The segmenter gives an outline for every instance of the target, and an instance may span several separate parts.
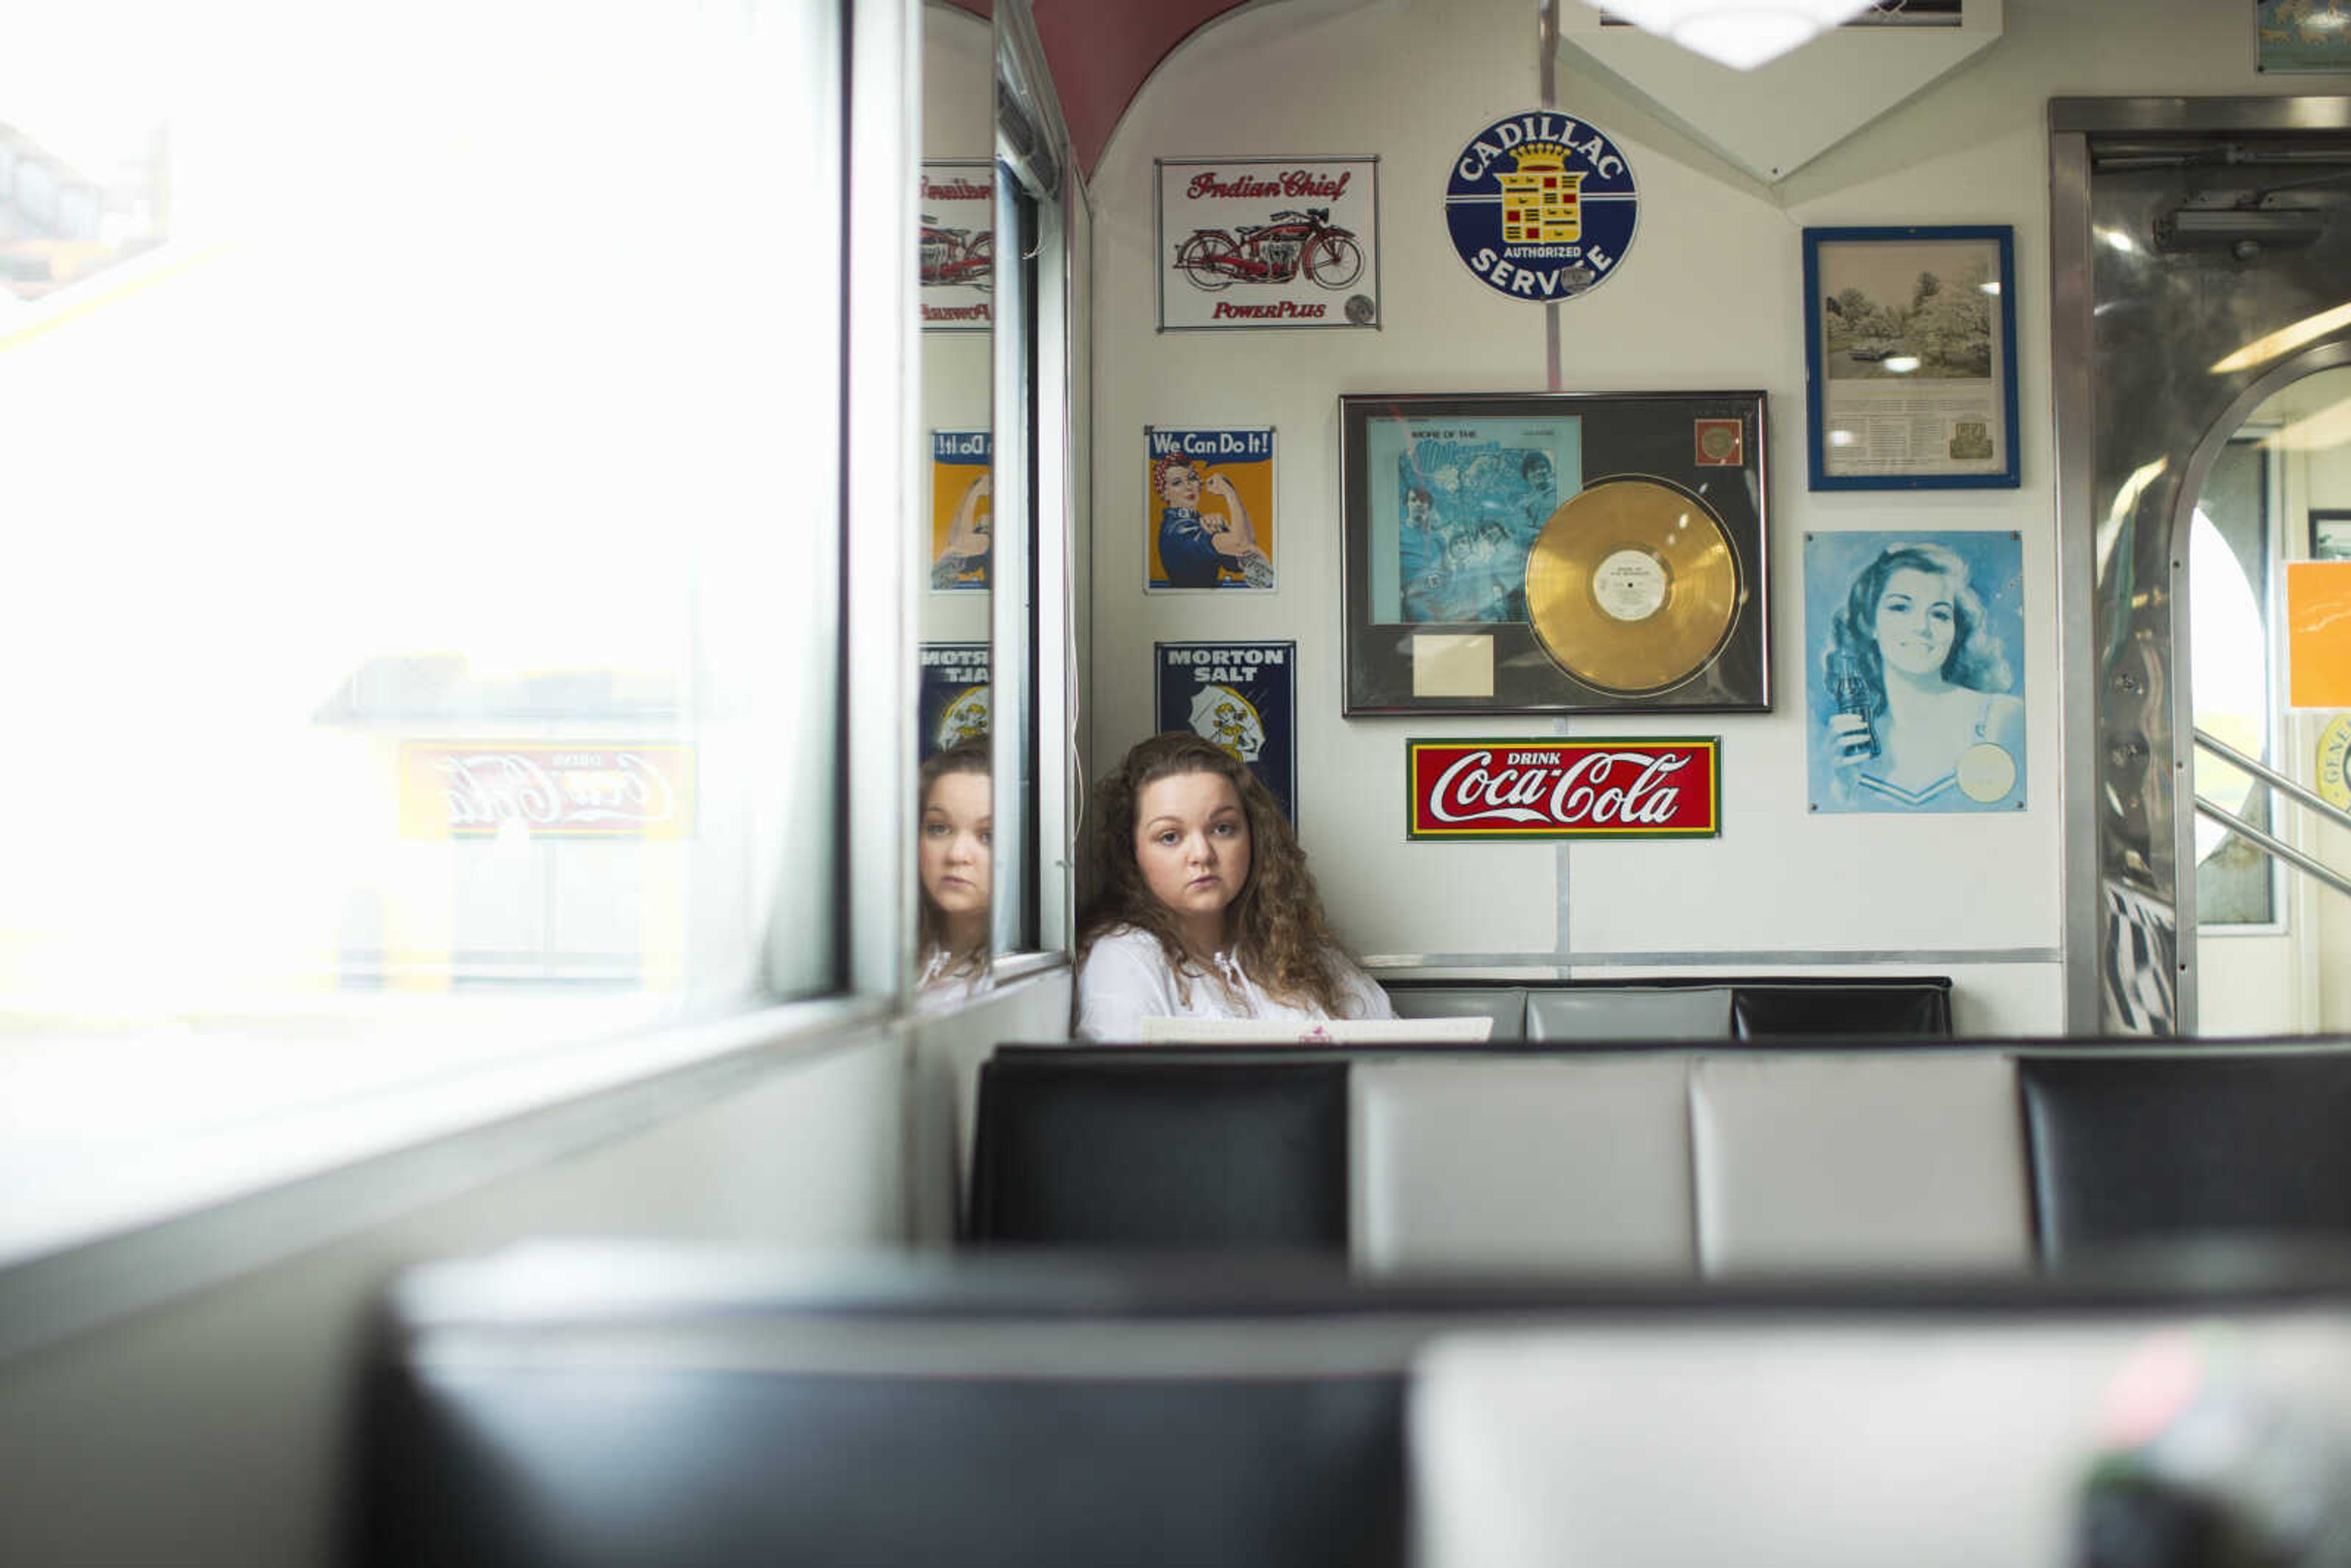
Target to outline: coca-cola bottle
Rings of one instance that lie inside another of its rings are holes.
[[[1837,714],[1855,716],[1860,722],[1859,728],[1847,732],[1859,739],[1845,754],[1855,758],[1876,757],[1879,747],[1868,715],[1867,685],[1857,659],[1853,653],[1839,652],[1831,654],[1829,672],[1830,695]]]

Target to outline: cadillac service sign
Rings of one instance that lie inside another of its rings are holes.
[[[1413,839],[1711,837],[1720,832],[1719,737],[1663,739],[1552,739],[1407,741],[1407,837]]]
[[[1445,201],[1449,235],[1459,257],[1485,286],[1514,299],[1548,303],[1576,297],[1604,281],[1622,262],[1633,240],[1639,199],[1629,165],[1622,152],[1599,130],[1557,110],[1516,113],[1484,128],[1459,152],[1450,173]]]

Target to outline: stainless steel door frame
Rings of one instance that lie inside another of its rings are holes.
[[[2187,525],[2214,457],[2245,416],[2277,388],[2315,370],[2351,361],[2351,328],[2337,326],[2263,360],[2241,351],[2342,303],[2351,287],[2351,221],[2314,222],[2299,246],[2158,248],[2157,224],[2184,207],[2217,216],[2275,208],[2279,190],[2311,186],[2310,169],[2339,170],[2351,191],[2351,98],[2053,99],[2050,102],[2053,341],[2064,681],[2064,879],[2068,1032],[2172,1035],[2195,1031],[2193,824],[2191,713],[2188,664]]]

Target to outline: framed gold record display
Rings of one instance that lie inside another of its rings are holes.
[[[1741,392],[1353,395],[1340,399],[1345,549],[1345,713],[1350,714],[1768,711],[1770,707],[1764,394]]]

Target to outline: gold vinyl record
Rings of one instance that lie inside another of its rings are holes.
[[[1587,685],[1625,695],[1653,693],[1676,685],[1703,669],[1723,646],[1734,625],[1740,595],[1737,562],[1720,519],[1700,497],[1658,480],[1627,477],[1602,480],[1567,500],[1547,519],[1528,555],[1525,596],[1529,622],[1544,650],[1564,669]]]

